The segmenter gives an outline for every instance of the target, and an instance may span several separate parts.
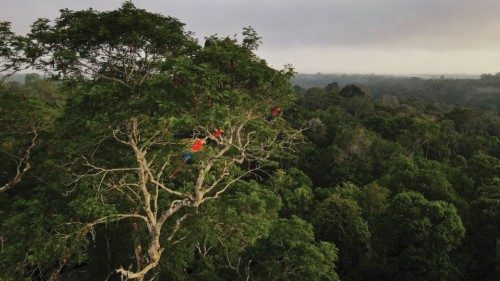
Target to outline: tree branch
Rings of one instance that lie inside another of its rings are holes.
[[[37,130],[33,128],[32,130],[33,136],[31,140],[30,144],[23,154],[16,167],[16,174],[13,179],[8,182],[0,187],[0,193],[6,191],[16,185],[21,181],[23,177],[31,168],[31,164],[30,159],[32,151],[36,144],[36,140],[38,136]]]

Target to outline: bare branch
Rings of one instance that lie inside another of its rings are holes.
[[[30,159],[32,151],[36,144],[36,140],[38,136],[38,131],[34,128],[32,130],[33,135],[31,139],[30,144],[25,150],[22,156],[18,162],[16,168],[16,174],[13,179],[8,182],[0,187],[0,193],[6,191],[16,185],[21,181],[23,177],[31,168],[31,164]]]
[[[163,250],[160,241],[163,225],[182,211],[171,227],[167,239],[168,243],[177,243],[186,237],[174,241],[174,237],[182,227],[184,221],[192,214],[189,210],[195,210],[206,201],[218,198],[237,182],[252,174],[256,175],[256,171],[263,171],[263,167],[270,164],[269,158],[276,147],[285,148],[290,147],[293,141],[300,136],[301,129],[296,133],[284,138],[279,135],[279,130],[273,131],[265,136],[266,141],[262,143],[262,136],[257,137],[257,133],[250,129],[250,122],[259,118],[250,111],[246,111],[225,125],[226,133],[223,140],[216,143],[216,147],[207,158],[200,157],[199,165],[192,167],[197,170],[191,191],[181,190],[176,190],[172,183],[166,183],[161,179],[165,171],[171,167],[170,158],[172,154],[162,157],[152,149],[157,145],[166,145],[170,144],[163,140],[165,130],[159,130],[148,136],[141,135],[140,127],[142,123],[136,118],[131,118],[127,123],[124,130],[116,129],[111,132],[116,141],[127,146],[134,161],[133,166],[120,168],[108,168],[90,163],[87,158],[83,157],[83,166],[90,168],[84,175],[77,176],[77,180],[91,176],[102,176],[99,183],[119,192],[128,200],[137,206],[140,214],[124,214],[120,216],[99,218],[86,226],[90,228],[97,224],[127,218],[140,218],[148,230],[147,258],[137,256],[138,261],[136,269],[120,267],[116,270],[123,278],[141,280],[159,263]],[[199,125],[195,130],[208,136],[212,128]],[[170,200],[170,204],[166,206],[158,201],[161,193],[166,194]],[[199,245],[199,251],[208,251],[205,245]],[[242,163],[251,163],[251,168],[244,168]]]

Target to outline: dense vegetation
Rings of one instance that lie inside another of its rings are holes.
[[[13,34],[6,22],[1,25],[0,53],[5,73],[33,66],[52,76],[47,80],[36,74],[26,75],[25,83],[7,82],[0,85],[0,280],[243,280],[499,280],[500,274],[500,119],[496,113],[464,106],[460,100],[431,103],[424,97],[388,92],[389,97],[375,98],[361,87],[330,82],[325,87],[299,88],[290,86],[292,69],[274,70],[252,52],[259,46],[259,36],[250,28],[244,29],[242,41],[211,36],[200,46],[178,20],[141,10],[126,2],[120,9],[108,12],[63,10],[55,23],[39,19],[26,37]],[[223,138],[215,138],[186,162],[181,159],[195,138],[210,136],[218,127],[224,130]],[[280,106],[282,114],[269,117],[269,109]],[[453,83],[483,83],[483,79]],[[496,84],[499,77],[487,77]],[[491,97],[498,105],[499,95]]]
[[[365,89],[375,98],[386,98],[390,97],[405,98],[411,97],[419,100],[423,102],[432,102],[438,104],[443,108],[450,109],[454,105],[462,105],[500,114],[500,72],[495,74],[484,74],[474,79],[465,76],[459,80],[460,76],[450,77],[441,76],[439,77],[432,76],[428,77],[406,77],[375,75],[324,74],[296,74],[292,82],[293,84],[304,88],[319,87],[324,87],[333,81],[337,82],[342,86],[353,84]]]

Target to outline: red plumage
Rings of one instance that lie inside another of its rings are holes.
[[[281,113],[281,109],[278,107],[273,107],[271,110],[271,116],[275,116]]]
[[[224,131],[219,129],[217,129],[215,130],[213,135],[215,139],[217,139],[221,137]]]
[[[191,148],[192,153],[193,152],[197,152],[200,151],[203,147],[204,143],[205,145],[205,140],[201,139],[196,139],[193,144]]]

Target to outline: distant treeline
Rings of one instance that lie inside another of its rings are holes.
[[[379,98],[383,96],[394,96],[400,98],[416,98],[428,102],[436,102],[442,105],[465,105],[481,109],[498,113],[500,112],[500,73],[494,74],[483,74],[477,79],[473,79],[465,76],[459,80],[459,77],[447,78],[443,76],[439,77],[403,77],[384,75],[362,75],[340,74],[297,74],[291,82],[295,85],[304,88],[319,87],[323,87],[330,83],[335,82],[342,86],[350,84],[354,84],[369,90],[368,92],[375,98]]]

